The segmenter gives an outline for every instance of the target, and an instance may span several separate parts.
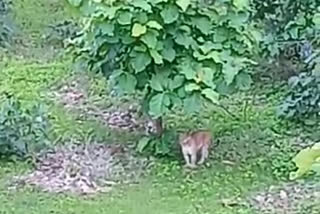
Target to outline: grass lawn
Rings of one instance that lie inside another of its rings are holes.
[[[139,184],[131,186],[123,186],[111,192],[92,198],[84,198],[72,196],[48,194],[29,188],[16,191],[9,191],[4,188],[8,176],[24,170],[25,166],[2,164],[1,171],[1,178],[0,211],[6,213],[23,214],[27,209],[29,214],[60,213],[86,213],[91,214],[106,213],[110,213],[114,214],[119,213],[142,214],[153,213],[159,214],[172,213],[223,213],[228,214],[239,213],[250,214],[254,212],[245,206],[227,207],[223,206],[221,199],[235,200],[235,197],[242,197],[252,190],[272,182],[269,176],[253,172],[249,175],[247,170],[239,169],[232,169],[217,163],[217,166],[213,166],[208,169],[202,169],[196,172],[191,173],[184,172],[177,163],[162,163],[155,167],[152,174],[143,179]]]

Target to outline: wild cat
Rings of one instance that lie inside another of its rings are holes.
[[[197,153],[198,155],[199,151],[201,156],[198,164],[203,164],[206,158],[208,158],[209,151],[208,151],[210,146],[212,143],[212,136],[210,132],[206,131],[199,130],[197,131],[181,134],[179,138],[179,143],[181,147],[182,151],[186,164],[187,167],[195,168],[197,163]]]

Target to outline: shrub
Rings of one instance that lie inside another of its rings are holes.
[[[294,76],[289,79],[289,90],[284,100],[279,106],[277,110],[278,115],[285,118],[300,121],[307,119],[314,118],[318,117],[320,112],[320,78],[307,72],[299,74],[299,76]]]
[[[297,75],[301,72],[305,72],[304,63],[308,64],[315,53],[315,49],[319,46],[320,41],[318,36],[320,28],[320,13],[319,9],[320,3],[315,0],[299,0],[295,1],[291,0],[279,0],[275,1],[271,0],[263,1],[259,0],[254,2],[254,6],[256,12],[253,18],[255,22],[260,23],[261,28],[261,32],[264,32],[261,44],[261,55],[263,59],[261,60],[259,72],[256,72],[259,79],[266,78],[272,81],[277,80],[283,80],[287,81],[291,76]]]
[[[78,8],[85,18],[85,22],[82,35],[73,41],[77,58],[85,61],[91,70],[104,72],[112,81],[117,89],[124,92],[145,91],[143,110],[155,118],[159,118],[175,107],[182,107],[188,112],[194,112],[199,110],[203,101],[218,102],[219,94],[224,94],[236,90],[248,89],[252,82],[250,66],[255,63],[249,59],[256,49],[256,42],[259,38],[259,34],[251,24],[250,17],[252,12],[249,1],[224,1],[220,0],[211,2],[183,0],[174,1],[170,0],[137,0],[131,1],[113,0],[107,1],[85,0],[68,0],[74,7]]]
[[[319,9],[320,3],[315,0],[299,0],[295,1],[291,0],[276,0],[278,1],[269,0],[265,1],[259,0],[254,2],[254,6],[256,10],[254,17],[254,21],[261,23],[262,29],[264,29],[263,49],[266,56],[278,56],[284,52],[287,48],[293,44],[302,44],[306,41],[313,41],[318,38],[315,36],[319,33],[320,27],[320,13]],[[301,56],[305,55],[301,52]]]
[[[15,155],[19,157],[23,157],[30,151],[35,151],[41,148],[47,141],[47,131],[48,125],[45,112],[43,106],[39,105],[35,105],[31,110],[24,110],[18,100],[11,96],[7,96],[1,106],[0,111],[0,156],[8,156]]]

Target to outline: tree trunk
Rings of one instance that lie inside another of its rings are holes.
[[[155,120],[154,122],[156,130],[156,135],[159,137],[161,137],[163,133],[163,122],[162,117],[160,117],[156,119]]]

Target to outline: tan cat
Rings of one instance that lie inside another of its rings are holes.
[[[208,153],[209,147],[212,142],[212,137],[210,132],[208,131],[203,131],[199,130],[194,132],[181,134],[180,136],[179,143],[181,147],[184,158],[186,162],[186,166],[193,168],[195,168],[196,167],[197,157],[198,152],[200,152],[201,156],[199,161],[198,164],[203,164],[205,160],[208,156]],[[190,159],[189,157],[190,154]]]

